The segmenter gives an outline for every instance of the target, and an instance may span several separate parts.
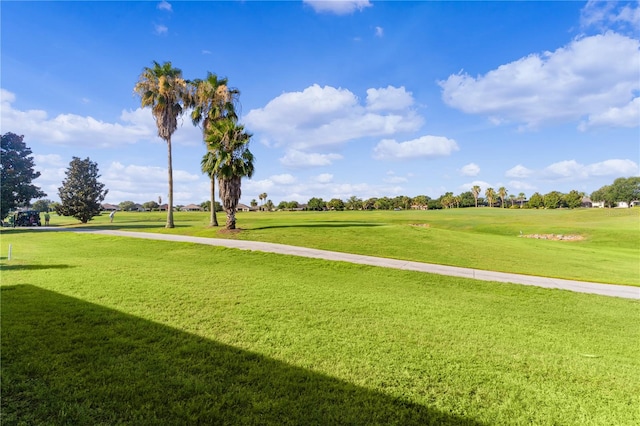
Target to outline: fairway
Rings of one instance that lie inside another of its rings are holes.
[[[117,213],[115,223],[109,223],[107,215],[100,216],[86,226],[91,227],[221,238],[230,238],[277,243],[350,253],[486,270],[595,282],[640,286],[640,209],[606,209],[548,210],[469,208],[432,211],[353,211],[331,212],[242,212],[238,214],[239,233],[226,233],[217,228],[208,228],[208,213],[190,212],[175,212],[176,229],[165,229],[166,214],[158,212]],[[576,241],[562,241],[522,238],[534,234],[572,235],[581,237]],[[73,219],[53,216],[53,225],[75,225]],[[220,213],[220,219],[224,224],[224,215]]]
[[[2,232],[2,423],[145,424],[470,424],[637,424],[640,419],[640,368],[639,329],[640,305],[636,301],[309,259],[188,244],[92,235],[16,229]],[[12,245],[12,260],[6,258],[8,244]]]

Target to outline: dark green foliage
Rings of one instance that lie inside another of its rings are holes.
[[[100,214],[101,208],[100,204],[104,199],[108,191],[104,189],[104,184],[97,181],[99,177],[97,163],[92,162],[88,157],[83,160],[74,156],[66,173],[66,178],[59,189],[60,205],[56,207],[56,212],[60,215],[73,217],[79,220],[83,223],[86,223],[94,217]]]
[[[33,171],[34,163],[31,149],[23,142],[24,136],[19,136],[10,132],[2,135],[1,140],[1,164],[0,169],[1,173],[0,220],[4,220],[7,216],[9,212],[17,207],[28,206],[31,199],[43,197],[47,195],[36,186],[32,184],[32,181],[40,176],[40,172]]]
[[[611,207],[615,207],[618,202],[625,202],[630,205],[632,201],[640,200],[640,177],[630,177],[628,178],[618,178],[610,185],[606,185],[593,192],[591,195],[591,200],[597,202],[604,201],[606,206]]]
[[[563,196],[563,202],[566,207],[571,208],[577,208],[581,207],[582,203],[582,194],[575,190],[573,190]]]
[[[544,207],[544,200],[543,196],[539,193],[535,192],[530,198],[528,202],[529,207],[534,208],[539,208]]]
[[[336,210],[340,211],[344,210],[345,206],[343,201],[342,200],[337,198],[333,198],[326,204],[329,209],[332,210]]]
[[[553,209],[558,208],[562,206],[561,204],[563,196],[560,192],[556,191],[552,191],[552,192],[545,194],[543,198],[544,207],[548,209]]]
[[[308,210],[313,210],[320,211],[325,209],[326,205],[326,203],[321,199],[323,198],[319,198],[313,197],[315,198],[311,198],[308,202],[307,205]]]
[[[40,199],[36,201],[35,201],[32,206],[33,210],[35,210],[41,212],[46,212],[51,211],[51,207],[52,201],[47,199]]]

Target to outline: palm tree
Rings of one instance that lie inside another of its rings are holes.
[[[208,72],[205,80],[196,79],[190,83],[189,106],[193,108],[191,115],[192,122],[196,126],[201,125],[204,141],[206,138],[206,131],[213,122],[225,118],[237,120],[237,116],[235,110],[235,104],[239,95],[239,90],[228,87],[228,80],[225,78],[219,78],[215,74]],[[203,173],[207,173],[211,181],[211,205],[215,206],[215,176],[214,169],[215,157],[209,150],[204,156],[201,163]],[[214,207],[211,209],[210,226],[218,226],[216,211]]]
[[[493,206],[493,202],[496,196],[496,193],[494,189],[490,187],[485,191],[485,195],[489,203],[490,208],[491,207]]]
[[[474,197],[475,201],[475,207],[478,207],[478,198],[481,191],[481,190],[480,186],[476,185],[475,184],[472,188],[472,193]]]
[[[511,202],[511,207],[513,208],[515,203],[516,197],[514,194],[510,194],[509,197],[509,198]]]
[[[525,198],[526,198],[525,193],[521,192],[518,195],[517,199],[519,202],[520,209],[521,207],[522,209]]]
[[[213,171],[218,178],[219,192],[227,217],[226,224],[226,229],[235,229],[237,205],[241,195],[241,177],[252,177],[254,170],[254,158],[247,146],[252,135],[246,132],[243,125],[238,125],[232,118],[226,118],[214,122],[207,130],[207,142],[209,151],[214,154],[216,159]]]
[[[498,195],[501,201],[501,207],[504,208],[505,206],[505,205],[504,201],[507,195],[508,190],[504,187],[500,187],[498,191]]]
[[[171,61],[161,65],[153,60],[153,67],[145,67],[134,87],[134,91],[141,99],[142,108],[150,107],[158,129],[158,136],[167,142],[168,154],[168,203],[166,228],[174,228],[173,213],[173,182],[171,137],[177,128],[178,118],[183,112],[183,107],[187,92],[186,82],[182,77],[182,73],[180,69],[172,67]]]

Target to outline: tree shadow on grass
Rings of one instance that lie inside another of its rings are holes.
[[[75,267],[70,265],[62,264],[50,264],[40,265],[18,264],[8,264],[4,262],[0,264],[0,269],[4,271],[15,271],[19,270],[23,271],[32,270],[57,269],[65,269]]]
[[[355,424],[359,425],[388,424],[415,425],[442,424],[481,425],[476,421],[454,416],[370,390],[327,376],[139,318],[30,285],[2,287],[2,372],[3,394],[0,419],[2,424],[225,424],[233,425],[244,424],[276,425],[291,424]]]
[[[376,223],[360,222],[329,221],[319,221],[317,222],[310,222],[302,224],[300,223],[286,224],[270,225],[248,228],[246,231],[283,228],[340,228],[363,227],[374,227],[383,226],[383,224]]]

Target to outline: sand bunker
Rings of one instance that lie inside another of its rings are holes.
[[[574,235],[552,234],[532,234],[528,235],[520,235],[520,237],[527,238],[540,239],[560,241],[579,241],[584,239],[584,237],[580,235]]]

